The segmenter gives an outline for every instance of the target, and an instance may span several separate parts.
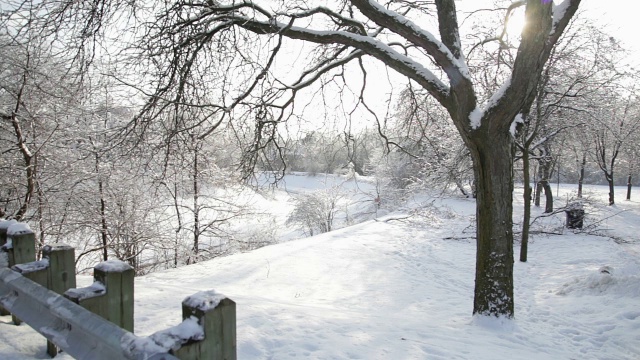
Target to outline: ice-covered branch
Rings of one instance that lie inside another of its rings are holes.
[[[350,53],[342,57],[340,57],[349,47],[345,46],[338,49],[333,53],[313,66],[303,71],[302,73],[296,81],[286,87],[295,91],[299,90],[310,85],[319,79],[323,75],[335,68],[345,65],[349,62],[364,55],[364,53],[358,50],[351,51]]]
[[[517,113],[530,108],[536,96],[536,91],[544,63],[548,60],[552,50],[578,7],[580,0],[565,0],[562,15],[556,20],[552,18],[552,4],[548,2],[528,1],[526,5],[525,14],[528,24],[522,34],[522,38],[514,64],[510,84],[510,88],[503,92],[502,96],[494,97],[493,108],[506,110],[509,116],[504,119],[512,119]],[[508,128],[511,124],[506,122],[498,124],[496,126]],[[488,107],[484,113],[488,113],[492,109]]]
[[[453,1],[439,1],[450,6],[439,5],[439,9],[443,10],[442,16],[439,11],[439,21],[441,25],[441,33],[445,28],[445,34],[442,39],[448,39],[446,45],[429,32],[421,28],[406,17],[387,9],[376,2],[371,0],[354,0],[350,2],[357,7],[363,14],[380,26],[385,27],[426,51],[434,60],[437,65],[443,69],[451,81],[451,85],[455,86],[465,80],[470,83],[470,76],[466,65],[461,55],[455,12]]]
[[[556,43],[571,19],[577,10],[581,1],[582,0],[564,0],[563,2],[556,6],[554,4],[552,14],[553,14],[552,29],[550,34],[549,43],[553,45]]]
[[[316,14],[323,14],[329,17],[340,26],[348,26],[354,28],[355,32],[361,35],[367,35],[367,31],[362,23],[354,19],[347,17],[345,17],[325,7],[322,6],[311,9],[306,10],[299,13],[289,14],[282,14],[285,16],[292,18],[292,19],[309,17]]]
[[[449,103],[449,87],[445,84],[428,69],[418,62],[405,55],[400,53],[387,44],[378,39],[345,31],[320,31],[289,25],[273,20],[265,22],[229,13],[225,19],[232,24],[258,34],[280,34],[288,38],[308,41],[319,44],[340,44],[352,47],[379,60],[400,73],[415,81],[428,90],[441,103]]]

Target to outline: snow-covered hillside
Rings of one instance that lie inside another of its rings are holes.
[[[590,187],[588,193],[594,204],[587,206],[586,227],[599,221],[596,233],[616,236],[617,242],[606,237],[562,230],[562,235],[535,234],[529,246],[529,263],[515,262],[516,319],[504,320],[472,317],[475,252],[473,233],[474,201],[466,199],[420,197],[413,203],[416,210],[397,213],[314,237],[292,241],[181,268],[136,278],[135,331],[137,335],[147,335],[180,322],[180,303],[183,298],[201,290],[216,289],[237,302],[238,356],[242,359],[639,359],[640,350],[640,192],[633,192],[633,201],[621,201],[614,207],[603,207],[606,187]],[[12,327],[9,316],[0,319],[0,359],[45,358],[45,341],[27,326]],[[563,214],[537,221],[546,233],[559,232]],[[515,221],[521,221],[521,193],[515,193]],[[559,204],[574,190],[572,186],[563,188]]]

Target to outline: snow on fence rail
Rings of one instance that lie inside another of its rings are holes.
[[[41,260],[35,262],[35,235],[27,225],[13,221],[0,220],[0,303],[4,315],[11,313],[15,324],[25,322],[47,339],[47,353],[53,357],[61,349],[77,359],[236,359],[236,323],[235,302],[214,291],[201,292],[188,297],[182,301],[182,324],[157,332],[147,337],[139,337],[133,334],[133,270],[128,264],[118,261],[108,261],[98,264],[94,269],[94,284],[84,288],[76,288],[74,248],[60,244],[43,246]]]

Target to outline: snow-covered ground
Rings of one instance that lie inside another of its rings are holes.
[[[561,228],[564,214],[537,220],[529,249],[529,262],[515,262],[516,318],[512,320],[472,318],[475,253],[473,234],[474,201],[469,199],[419,197],[413,202],[424,206],[310,238],[292,241],[181,268],[136,278],[135,333],[145,336],[180,322],[180,300],[201,290],[216,289],[237,302],[238,357],[242,359],[640,359],[640,191],[633,190],[632,201],[623,201],[623,189],[618,189],[618,206],[605,206],[607,188],[591,186],[587,188],[589,200],[585,225],[591,234],[571,232]],[[12,326],[9,317],[0,317],[0,359],[46,358],[45,341],[26,325]],[[574,184],[561,187],[558,205],[562,205],[575,189]],[[514,221],[521,222],[521,192],[516,191]],[[59,359],[69,359],[68,355],[60,354]],[[540,215],[540,209],[534,209],[534,216]],[[601,235],[616,236],[616,241]]]
[[[275,216],[278,227],[276,233],[279,242],[305,237],[304,232],[298,227],[294,225],[287,225],[286,221],[289,215],[294,209],[295,198],[314,192],[323,191],[327,197],[332,196],[339,198],[332,227],[336,229],[374,218],[377,212],[377,208],[373,200],[380,195],[376,192],[375,180],[370,177],[364,177],[352,174],[350,176],[346,175],[319,174],[315,175],[304,173],[293,172],[288,174],[277,184],[277,188],[270,187],[269,182],[274,181],[263,176],[259,178],[257,183],[262,186],[261,196],[254,196],[253,206]]]

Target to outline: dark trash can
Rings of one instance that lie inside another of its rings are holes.
[[[582,229],[585,212],[583,209],[573,209],[571,210],[566,210],[566,227],[569,229]]]

